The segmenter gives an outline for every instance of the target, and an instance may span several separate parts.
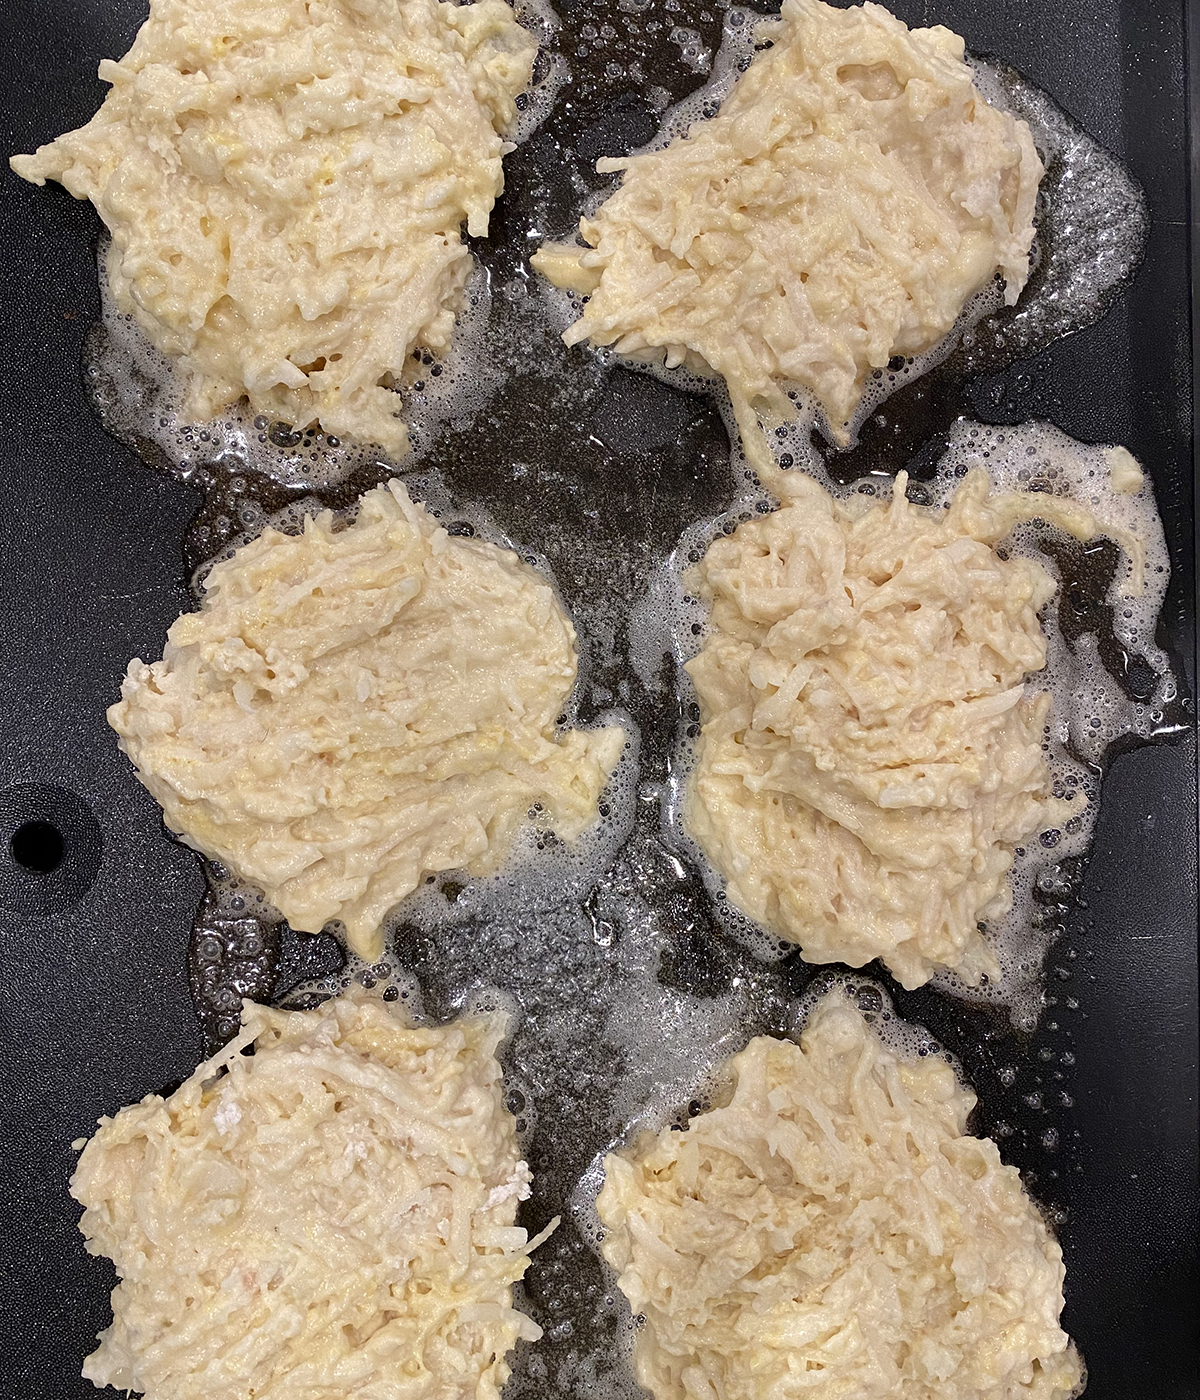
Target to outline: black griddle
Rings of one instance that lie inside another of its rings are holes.
[[[157,657],[168,624],[190,604],[184,550],[202,498],[109,437],[88,405],[80,370],[84,337],[97,314],[95,214],[56,187],[38,191],[4,170],[0,208],[5,366],[0,378],[1,544],[0,996],[3,1010],[3,1309],[0,1313],[0,1396],[88,1397],[78,1367],[107,1320],[111,1268],[86,1257],[67,1190],[72,1138],[90,1133],[97,1116],[186,1077],[204,1049],[188,986],[189,929],[205,884],[197,859],[165,836],[156,805],[136,782],[103,719],[130,656]],[[1197,816],[1195,750],[1190,734],[1111,757],[1091,859],[1047,963],[1047,1005],[1036,1035],[1020,1039],[998,1018],[923,990],[894,999],[959,1057],[982,1099],[976,1129],[994,1134],[1058,1225],[1069,1273],[1065,1323],[1088,1360],[1090,1400],[1195,1400],[1197,1389]],[[1126,163],[1145,189],[1153,222],[1144,265],[1100,322],[1021,363],[968,381],[966,403],[985,422],[1046,417],[1081,440],[1125,442],[1152,472],[1175,571],[1160,625],[1188,695],[1194,695],[1195,589],[1188,50],[1200,55],[1200,18],[1175,0],[900,0],[893,8],[909,24],[944,22],[964,34],[971,50],[1013,63]],[[531,360],[470,433],[448,433],[432,452],[456,492],[485,506],[505,529],[548,556],[572,608],[607,590],[634,597],[640,575],[627,561],[729,503],[728,446],[712,405],[620,368],[582,367],[577,404],[565,414]],[[499,279],[517,269],[534,212],[551,234],[570,230],[580,202],[561,165],[568,147],[586,188],[597,187],[590,162],[646,141],[657,123],[643,92],[605,73],[615,42],[597,51],[586,32],[610,23],[675,99],[701,83],[667,32],[685,22],[716,46],[722,10],[701,0],[651,0],[663,26],[652,40],[613,2],[562,3],[560,45],[574,72],[549,123],[506,163],[508,189],[477,252]],[[45,0],[8,0],[0,17],[4,33],[3,154],[27,150],[89,119],[107,89],[94,77],[98,58],[124,53],[145,11],[135,0],[53,6]],[[548,1330],[537,1369],[521,1351],[508,1396],[588,1395],[579,1369],[559,1366],[587,1334],[595,1292],[555,1293],[555,1270],[596,1271],[567,1231],[529,1274],[526,1305]],[[737,958],[720,941],[692,877],[666,892],[675,945],[659,976],[700,996],[720,987]],[[530,1155],[536,1169],[560,1157],[521,1219],[533,1229],[558,1207],[570,1173],[583,1165],[562,1106],[544,1105]],[[402,929],[400,951],[421,975],[434,1014],[455,1002],[453,951]],[[314,944],[284,934],[274,992],[321,966]],[[594,553],[582,563],[561,544],[587,504],[598,510]],[[631,704],[662,753],[679,717]],[[532,462],[534,487],[499,478],[490,461]],[[778,975],[798,992],[812,973],[792,957]],[[566,356],[548,336],[541,354]]]

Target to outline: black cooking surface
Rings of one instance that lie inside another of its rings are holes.
[[[134,779],[103,719],[130,656],[158,657],[167,626],[190,602],[183,557],[200,494],[147,467],[103,430],[87,403],[80,372],[83,339],[97,313],[94,213],[55,187],[37,191],[5,170],[0,210],[5,371],[0,377],[2,690],[0,694],[0,955],[6,1127],[3,1164],[5,1309],[0,1314],[0,1394],[89,1396],[78,1368],[108,1314],[109,1265],[86,1257],[66,1188],[73,1138],[90,1132],[96,1117],[187,1075],[203,1049],[186,975],[189,932],[204,882],[195,857],[165,838],[156,806]],[[1111,762],[1091,860],[1047,965],[1047,1005],[1037,1034],[1021,1040],[996,1016],[951,1003],[926,989],[895,1000],[959,1056],[982,1101],[978,1118],[1059,1224],[1068,1269],[1066,1323],[1089,1363],[1089,1400],[1186,1400],[1197,1395],[1196,799],[1193,743],[1189,738],[1125,752]],[[1138,0],[992,0],[895,4],[907,23],[944,22],[965,35],[970,49],[1015,64],[1130,167],[1147,192],[1153,222],[1145,264],[1102,321],[1024,362],[965,384],[966,404],[986,422],[1046,417],[1082,440],[1125,442],[1152,473],[1174,565],[1161,632],[1193,694],[1194,579],[1187,113],[1182,5]],[[631,603],[644,577],[632,561],[727,505],[733,493],[721,423],[711,405],[640,376],[570,356],[549,335],[472,433],[447,435],[432,452],[457,496],[486,505],[501,527],[548,556],[571,607],[584,610],[605,590]],[[551,234],[570,230],[580,199],[561,171],[565,147],[591,189],[590,161],[647,140],[657,119],[626,77],[604,77],[614,50],[636,46],[653,78],[678,98],[700,82],[666,32],[684,22],[715,48],[722,12],[697,0],[651,0],[664,25],[652,42],[617,4],[564,3],[560,45],[574,72],[548,124],[511,158],[491,240],[476,249],[499,278],[517,267],[536,191]],[[98,58],[123,54],[143,14],[136,2],[9,0],[2,10],[6,80],[0,101],[3,154],[27,150],[88,119],[106,91],[94,76]],[[723,945],[695,880],[668,892],[677,941],[659,976],[699,997],[719,988],[742,956]],[[586,1394],[577,1369],[555,1367],[571,1350],[551,1273],[565,1260],[596,1273],[565,1232],[529,1274],[529,1308],[548,1330],[541,1375],[520,1358],[511,1395]],[[454,1001],[454,947],[402,932],[400,951],[422,977],[434,1013]],[[547,1104],[531,1152],[535,1168],[575,1149]],[[582,386],[568,413],[547,392],[548,374],[570,360]],[[675,721],[635,694],[630,706],[663,748]],[[314,952],[304,940],[286,939],[277,993]],[[567,547],[588,507],[598,510],[588,559]],[[493,470],[516,458],[532,465],[536,492]],[[799,990],[811,974],[792,957],[778,973],[781,987]],[[532,1226],[560,1206],[543,1188],[523,1219]]]

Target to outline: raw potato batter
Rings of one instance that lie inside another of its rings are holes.
[[[114,1320],[83,1367],[86,1379],[158,1400],[382,1400],[496,1400],[508,1374],[506,1355],[520,1338],[536,1341],[542,1331],[512,1306],[512,1284],[521,1277],[538,1242],[514,1225],[518,1200],[528,1197],[531,1175],[519,1152],[495,1054],[505,1030],[502,1016],[467,1018],[445,1026],[413,1026],[404,1011],[355,989],[311,1012],[279,1012],[245,1002],[242,1032],[165,1101],[155,1094],[107,1119],[81,1154],[70,1191],[86,1208],[80,1223],[90,1253],[111,1257],[121,1280],[112,1295]]]
[[[990,496],[986,472],[969,472],[947,510],[925,510],[907,502],[907,473],[899,473],[890,505],[856,494],[841,504],[801,472],[777,474],[784,506],[715,540],[686,582],[712,605],[711,627],[701,653],[688,663],[704,721],[685,810],[686,825],[724,879],[733,904],[820,964],[836,961],[859,967],[878,957],[905,987],[917,987],[944,965],[972,984],[1000,971],[977,923],[1008,912],[1013,847],[1069,819],[1078,804],[1051,798],[1049,769],[1041,746],[1051,698],[1025,690],[1025,677],[1046,666],[1046,642],[1037,615],[1057,586],[1039,563],[1021,557],[1001,559],[994,549],[1018,521],[1041,515],[1085,539],[1105,531],[1083,506],[1042,494]],[[1108,528],[1133,555],[1132,589],[1141,588],[1141,554],[1130,535]]]
[[[694,1119],[688,1129],[644,1138],[629,1156],[608,1156],[598,1209],[608,1233],[602,1246],[634,1313],[646,1317],[634,1346],[638,1378],[657,1400],[758,1400],[764,1397],[892,1397],[896,1400],[1066,1400],[1082,1379],[1079,1357],[1059,1324],[1064,1274],[1060,1249],[992,1141],[965,1135],[975,1097],[943,1059],[900,1056],[883,1045],[841,988],[833,990],[813,1011],[799,1045],[760,1036],[733,1060],[731,1102]]]
[[[472,236],[486,235],[490,208],[503,186],[501,159],[516,113],[514,98],[528,83],[536,45],[502,0],[481,0],[461,6],[441,0],[155,0],[126,58],[101,63],[99,73],[113,88],[90,124],[12,162],[18,174],[39,184],[53,178],[95,205],[112,234],[107,271],[118,307],[135,318],[157,348],[178,360],[189,385],[184,414],[205,421],[245,394],[254,410],[303,428],[319,421],[325,431],[379,444],[398,457],[408,441],[397,395],[386,386],[398,381],[414,347],[445,348],[473,260],[459,237],[464,219]]]
[[[209,572],[202,609],[173,623],[161,662],[133,661],[108,719],[172,828],[192,846],[260,886],[296,930],[313,932],[341,918],[352,949],[371,962],[382,950],[381,920],[427,873],[457,868],[480,874],[496,869],[533,805],[541,804],[541,822],[571,840],[596,820],[599,795],[625,744],[622,729],[555,730],[576,677],[575,633],[547,581],[512,553],[481,541],[450,536],[394,481],[363,496],[354,525],[339,531],[329,511],[307,521],[300,537],[270,529]]]
[[[967,300],[1001,270],[1011,305],[1027,279],[1035,201],[1042,168],[1026,124],[989,106],[974,86],[961,39],[944,27],[910,30],[878,4],[840,10],[816,0],[784,0],[782,24],[764,28],[774,46],[756,57],[713,119],[699,121],[662,151],[597,162],[600,172],[624,171],[623,184],[580,229],[587,248],[547,245],[533,261],[553,282],[591,295],[579,319],[564,335],[569,345],[587,339],[634,357],[665,349],[668,365],[697,360],[725,377],[744,436],[750,437],[756,408],[783,420],[795,414],[786,392],[789,382],[808,387],[820,402],[834,436],[844,441],[867,374],[896,355],[914,355],[931,347],[950,330]]]

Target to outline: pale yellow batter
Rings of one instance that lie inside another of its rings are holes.
[[[843,439],[870,370],[930,348],[950,330],[968,299],[1000,272],[1011,304],[1027,278],[1033,213],[1042,167],[1026,124],[988,105],[974,85],[961,38],[943,27],[911,30],[878,4],[839,9],[816,0],[784,0],[781,22],[763,26],[773,46],[756,56],[714,118],[698,121],[663,150],[598,162],[599,171],[624,171],[622,186],[579,226],[585,245],[546,245],[533,263],[554,282],[590,296],[565,338],[571,344],[588,339],[634,357],[665,353],[667,363],[711,368],[724,377],[746,437],[756,409],[786,420],[795,412],[785,393],[791,383],[813,391],[835,436]]]
[[[177,360],[188,385],[184,414],[208,420],[244,395],[255,411],[403,453],[407,439],[396,384],[415,346],[445,349],[473,263],[459,230],[485,236],[492,204],[503,187],[501,160],[516,114],[514,99],[528,82],[536,44],[503,0],[458,5],[442,0],[156,0],[128,55],[99,65],[112,90],[90,124],[11,162],[18,174],[39,184],[52,178],[94,204],[113,236],[106,268],[118,308],[134,317],[156,347]]]
[[[573,687],[577,668],[573,628],[546,580],[510,552],[474,539],[452,537],[395,481],[364,496],[354,524],[341,530],[328,512],[307,520],[302,536],[269,530],[209,572],[203,607],[173,624],[161,662],[133,661],[109,721],[172,828],[190,844],[261,887],[296,930],[319,931],[329,920],[342,920],[352,949],[371,961],[383,950],[382,919],[430,872],[462,868],[479,875],[497,869],[535,805],[542,823],[571,840],[596,820],[599,796],[626,741],[621,728],[558,731],[555,723]]]
[[[634,1344],[638,1380],[656,1400],[741,1400],[801,1396],[822,1400],[1067,1400],[1082,1379],[1079,1357],[1059,1324],[1064,1274],[1061,1253],[1013,1168],[1003,1165],[993,1142],[966,1135],[966,1122],[976,1099],[941,1058],[900,1055],[883,1045],[839,987],[813,1011],[799,1045],[760,1036],[732,1061],[728,1104],[696,1117],[686,1130],[647,1135],[627,1154],[607,1156],[598,1213],[608,1232],[601,1246],[635,1315],[645,1317]]]
[[[402,1009],[354,989],[310,1012],[282,1012],[246,1003],[241,1033],[165,1101],[155,1094],[107,1119],[83,1149],[70,1189],[85,1209],[80,1224],[90,1252],[113,1259],[120,1280],[112,1296],[113,1320],[83,1368],[87,1379],[154,1400],[335,1400],[496,1400],[508,1374],[507,1354],[520,1339],[537,1340],[542,1331],[513,1306],[512,1291],[536,1245],[515,1222],[518,1201],[528,1196],[531,1175],[520,1155],[495,1053],[505,1030],[502,1016],[466,1018],[444,1026],[416,1026]]]

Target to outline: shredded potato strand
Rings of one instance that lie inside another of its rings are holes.
[[[756,56],[714,118],[699,121],[664,149],[598,163],[599,171],[623,171],[622,186],[579,228],[586,246],[546,245],[533,261],[552,281],[590,296],[581,316],[563,337],[571,344],[587,339],[633,357],[656,355],[723,374],[740,417],[757,407],[781,420],[794,415],[786,386],[800,384],[814,393],[836,438],[844,440],[866,376],[896,356],[927,351],[951,329],[968,299],[1001,272],[1009,304],[1015,302],[1028,274],[1034,207],[1042,169],[1027,124],[989,106],[974,85],[961,38],[942,27],[911,30],[878,4],[839,9],[815,0],[784,0],[781,23],[762,28],[772,47]]]
[[[645,1136],[628,1155],[609,1155],[597,1207],[608,1233],[601,1246],[633,1311],[646,1319],[634,1343],[638,1380],[658,1400],[868,1400],[1065,1400],[1081,1383],[1080,1359],[1059,1325],[1064,1273],[1060,1252],[1012,1167],[1003,1166],[993,1142],[964,1135],[974,1096],[939,1058],[903,1058],[885,1047],[839,988],[816,1007],[799,1045],[760,1036],[732,1061],[730,1102],[694,1119],[687,1130]]]
[[[380,445],[398,457],[408,443],[393,385],[416,345],[439,351],[447,346],[472,262],[459,231],[485,236],[492,204],[503,187],[501,160],[516,115],[515,98],[528,82],[537,45],[502,0],[457,5],[439,0],[153,0],[150,15],[125,58],[99,66],[112,90],[91,123],[11,163],[19,175],[40,184],[51,178],[94,204],[112,234],[107,272],[119,310],[133,316],[158,349],[179,360],[189,387],[183,412],[202,422],[245,395],[256,412]]]
[[[502,1015],[467,1018],[445,1026],[414,1026],[404,1012],[356,988],[310,1012],[280,1012],[246,1003],[241,1034],[166,1100],[153,1095],[105,1120],[82,1152],[70,1189],[86,1209],[80,1224],[91,1253],[111,1257],[121,1279],[112,1297],[114,1318],[83,1371],[94,1383],[168,1400],[496,1400],[508,1373],[506,1354],[520,1338],[537,1340],[541,1329],[512,1307],[511,1286],[524,1272],[535,1244],[514,1223],[518,1200],[529,1196],[530,1173],[520,1158],[495,1053],[506,1027]]]
[[[575,633],[548,582],[511,552],[482,541],[450,535],[394,481],[365,495],[353,525],[339,530],[329,511],[308,519],[300,536],[269,530],[208,573],[203,608],[173,623],[161,662],[132,661],[109,720],[173,830],[195,847],[260,886],[295,929],[314,932],[340,918],[352,948],[371,961],[383,950],[382,919],[431,872],[460,868],[479,875],[497,869],[535,804],[543,823],[570,840],[596,821],[600,795],[625,743],[621,728],[557,731],[558,719],[576,676]]]
[[[711,626],[701,653],[686,665],[697,691],[703,724],[685,811],[686,822],[741,910],[801,948],[806,960],[861,966],[878,957],[906,987],[921,985],[942,965],[972,983],[1000,971],[978,924],[1011,908],[1010,870],[1016,845],[1070,818],[1080,801],[1052,798],[1042,742],[1051,699],[1024,686],[1046,664],[1046,643],[1037,614],[1056,592],[1053,580],[1037,561],[1000,557],[995,548],[1019,521],[1040,515],[1087,539],[1105,529],[1078,503],[1042,495],[992,494],[986,472],[970,472],[945,511],[919,508],[906,499],[907,474],[899,473],[890,505],[857,494],[841,504],[804,473],[776,471],[772,484],[785,499],[780,509],[715,540],[687,586],[712,604]]]

